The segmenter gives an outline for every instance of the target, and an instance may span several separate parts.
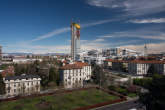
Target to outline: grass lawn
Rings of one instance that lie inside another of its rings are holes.
[[[135,93],[128,93],[127,97],[128,96],[131,97],[134,98],[132,97],[137,97],[137,94]]]
[[[76,91],[71,93],[61,94],[53,95],[49,96],[45,96],[32,98],[21,99],[16,101],[5,102],[1,102],[0,105],[0,110],[69,110],[77,108],[84,106],[86,106],[91,105],[103,102],[108,101],[114,100],[120,98],[118,97],[113,95],[109,95],[109,94],[99,90],[95,89],[90,89],[88,90]]]

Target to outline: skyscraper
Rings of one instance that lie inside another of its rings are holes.
[[[144,56],[145,56],[149,55],[147,53],[148,48],[147,50],[147,45],[145,43],[144,50]]]
[[[79,54],[80,52],[80,25],[76,23],[71,23],[71,57],[73,61],[78,61],[80,58]]]
[[[2,57],[2,46],[0,46],[0,63],[1,65]]]

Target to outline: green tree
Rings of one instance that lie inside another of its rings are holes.
[[[56,72],[55,68],[50,68],[49,73],[49,81],[52,81],[56,82]]]
[[[154,65],[155,64],[151,64],[147,72],[148,74],[147,75],[151,76],[157,73],[156,69]]]
[[[147,87],[152,81],[152,78],[150,77],[146,78],[138,79],[140,78],[133,79],[133,84],[138,85],[143,87]]]
[[[92,78],[95,84],[99,84],[101,86],[105,86],[106,82],[106,78],[105,73],[103,70],[103,68],[97,65],[94,65],[93,68],[92,74]]]
[[[96,64],[93,68],[92,74],[92,78],[95,84],[99,84],[100,82],[100,74],[102,73],[101,68],[97,65]]]
[[[5,83],[3,82],[3,78],[1,74],[0,75],[0,94],[5,94]]]
[[[49,74],[49,81],[53,81],[54,82],[58,85],[59,85],[59,73],[57,69],[52,67],[51,69],[50,67]]]
[[[141,94],[140,95],[140,101],[145,105],[147,110],[165,110],[165,92],[164,94],[165,88],[165,76],[155,75],[154,74],[152,82],[148,84],[147,88],[149,91],[149,92]]]
[[[41,85],[44,89],[47,85],[48,86],[49,81],[48,77],[44,76],[40,76],[42,80],[41,81]]]

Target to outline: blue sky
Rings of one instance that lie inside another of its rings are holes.
[[[128,48],[133,50],[142,51],[145,43],[147,43],[150,52],[157,52],[164,51],[165,41],[165,0],[139,0],[119,0],[0,0],[0,43],[3,47],[3,52],[22,52],[45,53],[53,52],[62,53],[69,53],[70,49],[70,23],[72,18],[74,22],[80,20],[81,28],[81,50],[98,49],[102,49],[116,47]]]

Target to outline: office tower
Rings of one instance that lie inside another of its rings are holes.
[[[2,60],[2,46],[0,46],[0,64]]]
[[[73,61],[78,61],[80,58],[79,54],[80,52],[80,25],[76,23],[71,23],[71,57]]]

